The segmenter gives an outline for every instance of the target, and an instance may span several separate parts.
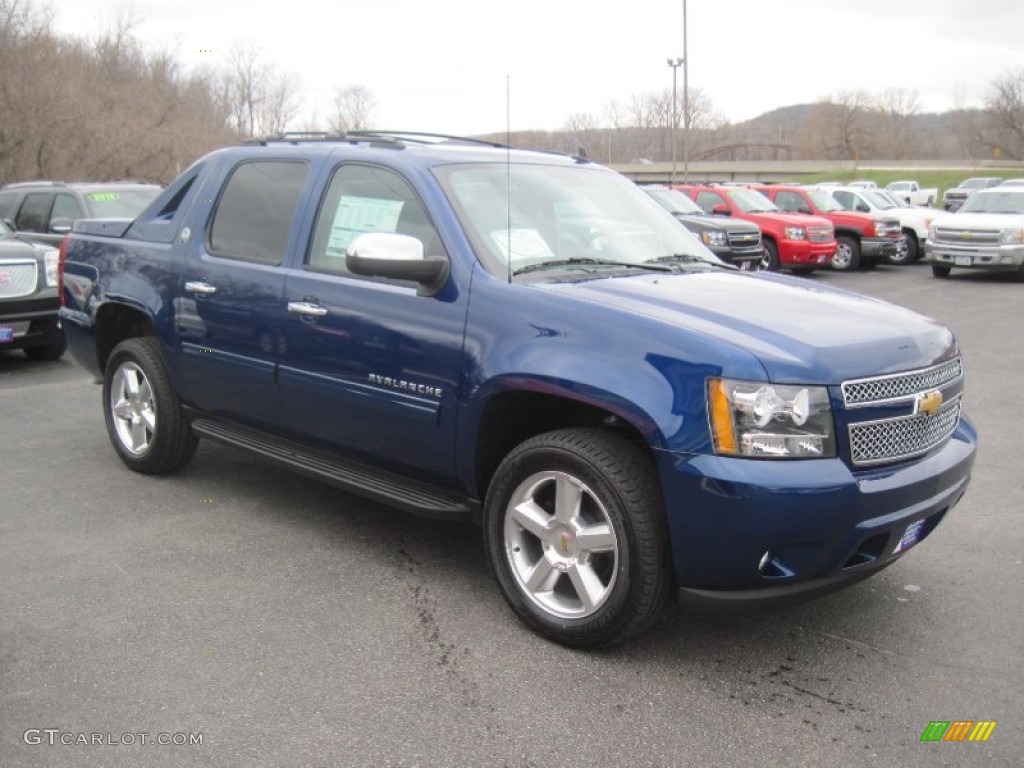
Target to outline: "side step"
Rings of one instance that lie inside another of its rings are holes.
[[[475,518],[478,504],[428,484],[310,448],[231,423],[200,417],[191,422],[192,429],[200,436],[248,451],[303,474],[365,497],[426,517],[443,520],[469,520]]]

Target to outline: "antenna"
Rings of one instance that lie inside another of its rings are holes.
[[[510,74],[506,74],[506,201],[506,238],[507,282],[511,284],[512,280],[512,257],[511,214],[511,168],[510,111],[511,96],[510,85]]]

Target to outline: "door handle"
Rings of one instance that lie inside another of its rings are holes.
[[[187,281],[184,285],[185,291],[206,295],[210,295],[216,293],[217,287],[203,281]]]
[[[317,304],[306,302],[298,301],[288,303],[287,308],[290,313],[314,317],[323,317],[329,314],[328,309]]]

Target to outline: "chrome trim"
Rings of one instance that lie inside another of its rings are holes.
[[[893,374],[849,380],[842,383],[841,387],[845,408],[851,409],[904,402],[912,402],[917,395],[927,391],[944,387],[963,378],[962,360],[959,356],[949,361],[929,367]],[[898,393],[880,397],[873,391],[881,388],[893,389]]]

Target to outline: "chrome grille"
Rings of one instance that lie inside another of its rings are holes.
[[[15,298],[29,295],[35,292],[37,284],[38,272],[36,261],[0,261],[0,297],[7,298]]]
[[[910,397],[945,385],[963,376],[961,357],[926,369],[921,369],[898,374],[843,382],[842,387],[844,401],[847,406],[865,405]]]
[[[942,405],[934,415],[919,413],[902,417],[850,425],[849,432],[852,462],[856,465],[867,465],[908,458],[925,452],[939,444],[951,435],[959,422],[962,396],[958,395]]]
[[[808,239],[812,242],[827,242],[833,240],[833,231],[831,228],[813,227],[808,227]]]
[[[761,236],[760,231],[728,231],[727,235],[730,246],[737,249],[761,247]]]
[[[969,245],[996,245],[1000,243],[1001,234],[1000,230],[976,230],[948,227],[936,228],[936,241]]]

